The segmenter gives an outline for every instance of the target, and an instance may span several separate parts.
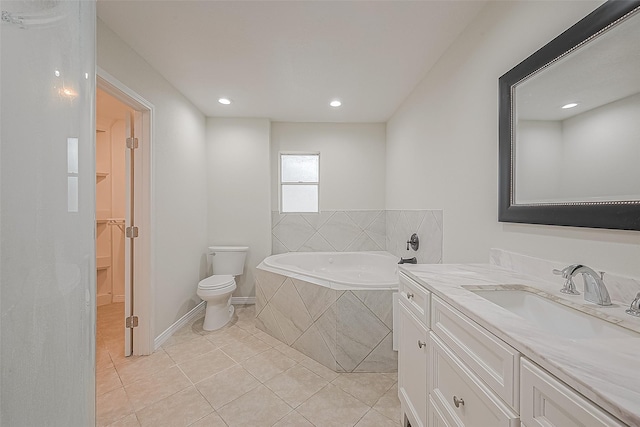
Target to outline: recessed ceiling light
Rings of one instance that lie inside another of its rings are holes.
[[[576,107],[579,104],[575,103],[569,103],[567,104],[563,106],[562,105],[562,109],[568,109]]]
[[[231,100],[227,98],[219,98],[218,101],[220,104],[227,105],[231,104]]]
[[[332,100],[329,105],[332,107],[340,107],[342,104],[343,103],[339,100]]]

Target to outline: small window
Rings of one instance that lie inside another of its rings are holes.
[[[286,153],[280,153],[280,211],[283,213],[315,213],[319,212],[319,153],[290,154]]]

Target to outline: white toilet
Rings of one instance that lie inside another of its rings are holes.
[[[235,277],[243,273],[245,260],[248,247],[242,246],[212,246],[208,248],[208,257],[211,261],[213,275],[204,279],[199,282],[197,290],[197,294],[202,300],[206,301],[206,311],[203,329],[209,331],[219,329],[228,323],[232,317],[234,312],[234,308],[231,304],[231,295],[236,288]]]

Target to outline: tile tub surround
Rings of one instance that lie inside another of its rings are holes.
[[[272,211],[272,255],[288,252],[317,252],[331,251],[340,252],[385,250],[398,257],[417,257],[419,263],[442,263],[442,210],[355,210],[353,211],[326,211],[316,214],[281,214],[276,211]],[[406,242],[414,232],[420,237],[420,246],[418,251],[406,250]]]
[[[336,372],[397,372],[397,353],[392,348],[392,290],[355,290],[339,291],[259,269],[256,276],[256,327]]]
[[[504,267],[513,271],[542,278],[551,282],[556,282],[560,288],[564,281],[561,277],[553,274],[552,269],[561,269],[571,264],[575,264],[576,260],[568,262],[559,262],[542,259],[507,251],[500,249],[490,249],[490,264]],[[604,280],[606,286],[612,300],[629,305],[636,295],[640,290],[640,278],[632,278],[609,273],[605,273]],[[580,292],[582,292],[581,279],[576,279],[575,282]],[[598,271],[597,265],[588,265],[595,270]]]
[[[613,321],[630,329],[640,331],[640,320],[625,314],[626,305],[616,305],[604,308],[584,301],[583,296],[568,296],[560,293],[558,284],[539,277],[523,274],[499,266],[487,264],[445,265],[404,265],[401,270],[458,310],[463,313],[549,372],[610,413],[629,425],[640,425],[640,372],[637,368],[640,351],[640,338],[571,340],[549,335],[512,313],[471,292],[468,287],[504,286],[511,287],[518,285],[531,287],[541,291],[557,301],[568,301],[568,305],[609,321]]]

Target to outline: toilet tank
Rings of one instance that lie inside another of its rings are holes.
[[[212,267],[212,273],[215,275],[220,275],[227,274],[237,276],[243,274],[245,260],[248,247],[244,246],[210,246],[208,249]]]

